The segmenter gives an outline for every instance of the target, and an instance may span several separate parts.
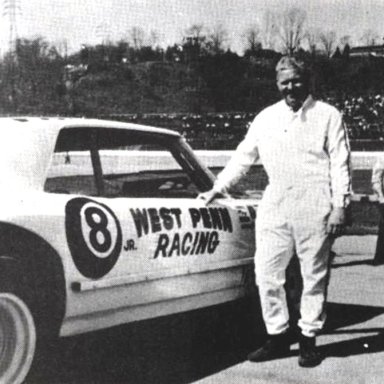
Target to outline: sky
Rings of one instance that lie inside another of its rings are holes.
[[[231,49],[240,53],[244,50],[244,31],[252,25],[261,21],[265,11],[276,13],[293,6],[303,9],[306,13],[306,26],[324,31],[335,30],[339,37],[350,35],[354,46],[359,44],[358,40],[367,29],[372,29],[380,36],[384,36],[384,24],[382,19],[384,12],[384,0],[18,0],[3,0],[0,4],[14,1],[18,6],[16,29],[18,37],[34,38],[40,36],[55,44],[66,40],[70,52],[79,50],[82,44],[96,44],[106,39],[117,41],[128,37],[130,29],[135,26],[140,27],[149,35],[152,30],[157,32],[159,45],[165,47],[174,43],[180,42],[186,29],[194,24],[202,24],[207,27],[213,27],[220,24],[228,31],[228,43]],[[7,15],[3,14],[0,26],[0,50],[6,50],[10,29]]]

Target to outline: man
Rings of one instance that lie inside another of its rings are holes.
[[[345,210],[350,192],[349,149],[341,114],[333,107],[325,103],[314,100],[310,94],[310,71],[305,62],[296,56],[284,56],[277,65],[277,86],[284,99],[264,110],[254,120],[245,138],[240,144],[228,164],[218,176],[213,189],[200,195],[207,204],[229,190],[249,169],[259,157],[270,179],[257,211],[255,268],[263,315],[269,337],[265,345],[248,356],[250,361],[263,361],[283,356],[289,352],[290,345],[288,335],[289,319],[284,288],[285,271],[294,252],[298,255],[303,281],[303,289],[300,306],[300,319],[298,324],[301,329],[299,365],[307,367],[318,365],[321,361],[321,356],[315,345],[315,337],[322,328],[325,321],[325,304],[329,269],[328,260],[333,239],[342,233],[345,222]]]

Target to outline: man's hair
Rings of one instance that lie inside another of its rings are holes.
[[[280,72],[285,70],[292,69],[296,70],[299,73],[303,76],[304,76],[308,79],[310,78],[311,70],[309,63],[304,59],[301,57],[297,55],[287,55],[282,57],[279,61],[276,66],[276,75]]]

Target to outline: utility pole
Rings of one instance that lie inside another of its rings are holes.
[[[21,11],[20,0],[3,0],[3,16],[8,18],[9,26],[9,50],[13,55],[16,51],[16,42],[18,37],[17,24],[17,17],[21,15]]]
[[[18,37],[17,24],[17,17],[21,15],[21,11],[20,0],[3,0],[3,17],[7,18],[9,25],[8,47],[9,51],[8,54],[9,60],[8,69],[8,74],[11,87],[11,93],[9,96],[9,100],[12,106],[13,112],[16,112],[17,108],[16,91],[16,71],[18,62],[17,51],[17,41]]]

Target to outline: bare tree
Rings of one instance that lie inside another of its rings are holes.
[[[247,51],[254,52],[260,49],[262,46],[260,39],[260,29],[258,25],[253,25],[246,30],[243,37],[244,37],[245,43],[245,48]]]
[[[110,30],[110,26],[106,23],[102,23],[97,25],[95,30],[95,34],[99,40],[100,44],[103,45],[107,45],[110,40],[111,31]]]
[[[351,43],[351,39],[352,39],[350,35],[345,35],[343,36],[339,39],[339,41],[341,46],[344,46],[348,44],[349,46]]]
[[[145,33],[143,29],[139,27],[135,26],[131,28],[129,32],[129,36],[132,44],[135,49],[139,49],[140,48],[144,45]]]
[[[304,39],[307,43],[309,52],[313,54],[317,53],[316,52],[317,44],[319,40],[319,31],[314,29],[309,29],[304,33],[303,37],[303,41]]]
[[[228,40],[228,33],[226,29],[224,28],[222,24],[219,24],[214,27],[213,28],[211,32],[208,36],[207,47],[208,51],[209,51],[215,54],[219,53],[225,50],[225,46]]]
[[[68,42],[66,39],[63,39],[58,41],[57,42],[55,45],[58,53],[64,60],[67,60],[68,54]]]
[[[260,31],[262,46],[265,48],[274,49],[276,39],[277,31],[277,17],[275,14],[268,10],[268,11],[264,12],[261,23],[261,27]]]
[[[368,45],[368,46],[372,45],[376,45],[379,38],[379,35],[375,31],[371,29],[366,29],[368,30],[365,30],[360,40],[364,45]]]
[[[157,31],[155,30],[151,30],[150,33],[149,40],[150,46],[154,48],[158,45],[159,39],[159,35]]]
[[[290,54],[299,49],[304,35],[304,25],[306,18],[306,13],[299,8],[290,8],[283,12],[280,17],[278,30],[282,46],[284,52]]]
[[[322,32],[319,37],[320,42],[328,58],[330,57],[333,52],[335,48],[336,40],[336,35],[335,31],[325,31],[327,32]]]
[[[203,35],[204,28],[203,24],[194,24],[186,30],[185,33],[188,36],[194,37],[200,39]]]
[[[206,41],[207,37],[204,31],[205,29],[203,25],[204,24],[193,24],[193,25],[186,30],[185,30],[183,38],[184,43],[197,47],[200,50],[204,45]]]

